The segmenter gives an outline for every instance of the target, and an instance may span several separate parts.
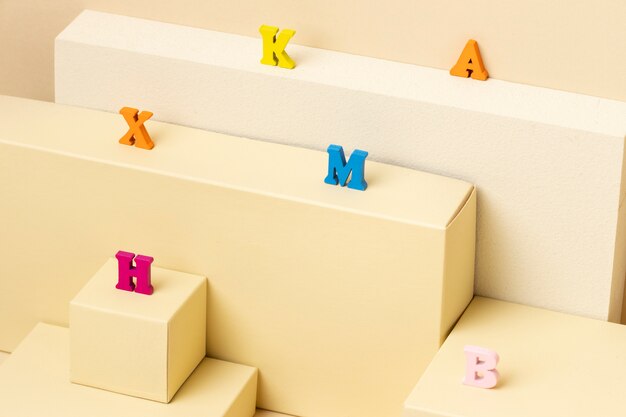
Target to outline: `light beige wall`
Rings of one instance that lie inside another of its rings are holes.
[[[53,99],[53,39],[81,10],[86,8],[253,36],[257,36],[257,28],[263,23],[297,29],[294,43],[446,69],[453,65],[466,40],[471,37],[478,39],[489,73],[495,78],[616,99],[626,101],[626,55],[622,52],[626,41],[626,0],[573,0],[569,1],[523,0],[442,0],[436,1],[414,0],[361,1],[301,0],[250,0],[244,1],[222,0],[203,1],[191,0],[0,0],[0,93],[49,100]]]

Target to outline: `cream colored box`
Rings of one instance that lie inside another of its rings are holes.
[[[573,316],[476,296],[406,401],[404,417],[535,417],[588,417],[592,416],[619,417],[626,415],[624,396],[626,389],[626,326]],[[476,345],[494,350],[501,356],[497,369],[500,375],[500,383],[494,389],[483,389],[461,384],[466,370],[463,349],[465,345]]]
[[[152,266],[152,283],[155,293],[148,295],[116,289],[117,279],[117,260],[111,258],[93,277],[70,303],[71,355],[70,377],[72,382],[104,389],[115,392],[168,403],[205,355],[207,278],[159,268]]]
[[[28,331],[39,317],[62,323],[67,320],[65,305],[101,263],[101,254],[113,254],[122,247],[155,257],[160,266],[209,277],[206,348],[207,356],[257,367],[260,371],[258,407],[303,417],[373,417],[401,415],[404,400],[473,295],[476,194],[472,183],[371,161],[366,162],[366,192],[324,184],[329,156],[324,152],[262,142],[151,121],[146,125],[156,145],[151,151],[120,145],[117,141],[127,128],[121,115],[0,96],[0,194],[12,197],[0,200],[0,229],[12,244],[0,252],[0,276],[14,277],[14,281],[0,280],[0,328],[8,329],[0,337],[6,344]],[[37,113],[37,123],[23,123]]]
[[[0,415],[14,417],[113,417],[252,417],[255,413],[257,370],[251,367],[208,358],[204,358],[169,404],[132,397],[71,383],[68,377],[70,335],[68,329],[39,323],[0,367]]]

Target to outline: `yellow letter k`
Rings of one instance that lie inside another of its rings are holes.
[[[284,29],[278,35],[279,28],[270,26],[262,25],[259,30],[262,36],[263,44],[263,56],[260,62],[266,65],[277,66],[284,68],[291,69],[295,68],[295,63],[285,51],[285,49],[289,41],[294,35],[296,31],[289,29]]]

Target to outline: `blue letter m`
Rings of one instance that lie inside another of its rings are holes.
[[[329,155],[328,170],[328,174],[324,181],[326,184],[345,186],[351,172],[352,174],[349,183],[347,184],[348,188],[364,191],[367,187],[367,183],[364,178],[364,168],[365,160],[369,153],[361,150],[355,150],[351,155],[347,164],[346,162],[345,155],[342,147],[337,145],[331,145],[326,149]]]

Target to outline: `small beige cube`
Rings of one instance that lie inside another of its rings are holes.
[[[153,267],[152,274],[153,295],[147,295],[116,289],[117,279],[117,259],[110,259],[91,279],[70,303],[70,378],[72,382],[133,396],[168,403],[206,354],[206,305],[207,281],[204,277]]]

